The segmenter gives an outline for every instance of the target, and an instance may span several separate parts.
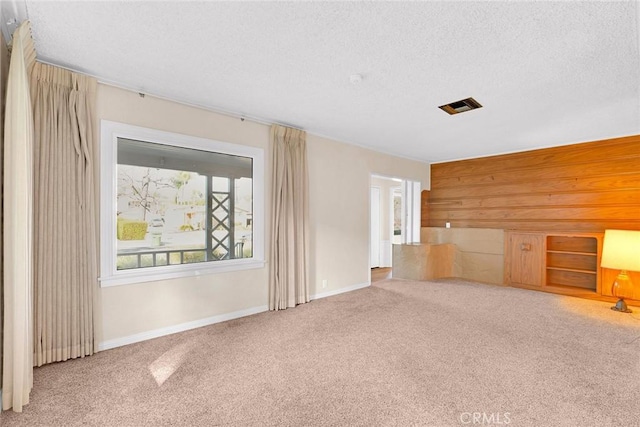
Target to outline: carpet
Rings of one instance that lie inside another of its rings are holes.
[[[87,358],[35,368],[31,401],[22,414],[3,412],[0,424],[4,426],[453,426],[476,425],[547,426],[640,426],[640,308],[632,316],[611,311],[606,303],[520,289],[473,283],[456,279],[423,282],[389,279],[367,288],[319,300],[286,311],[267,312],[103,352]]]

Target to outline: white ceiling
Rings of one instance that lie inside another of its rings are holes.
[[[445,161],[640,133],[640,15],[638,2],[132,2],[42,2],[29,0],[17,2],[31,21],[38,59],[97,76],[101,81],[182,102],[265,121],[301,127],[308,132],[402,156],[428,161]],[[436,107],[471,96],[482,104],[483,108],[451,117]],[[357,72],[364,77],[361,83],[353,85],[348,77]]]

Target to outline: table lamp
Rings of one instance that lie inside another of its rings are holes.
[[[601,267],[612,269],[621,270],[612,286],[612,292],[613,296],[619,298],[615,306],[611,307],[612,310],[628,313],[631,312],[624,300],[625,297],[629,298],[633,293],[633,285],[627,271],[640,271],[640,231],[622,230],[605,230]]]

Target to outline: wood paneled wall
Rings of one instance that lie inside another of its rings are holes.
[[[640,135],[482,158],[435,164],[431,164],[431,190],[423,201],[423,218],[429,226],[442,227],[448,220],[453,227],[494,228],[524,230],[592,231],[601,232],[608,228],[640,230]]]
[[[429,190],[422,190],[421,195],[421,227],[429,227]]]

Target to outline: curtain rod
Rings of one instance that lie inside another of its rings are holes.
[[[304,128],[286,123],[260,118],[255,116],[242,114],[220,108],[208,106],[183,100],[178,100],[164,96],[142,91],[138,89],[133,88],[111,81],[106,80],[93,76],[97,79],[99,83],[121,89],[138,93],[142,95],[148,95],[158,99],[172,102],[190,107],[204,110],[215,113],[224,115],[242,120],[249,120],[256,123],[270,126],[273,124],[284,126],[302,131],[306,131]]]
[[[137,93],[143,95],[147,94],[156,98],[195,108],[201,109],[230,117],[249,120],[256,123],[268,126],[275,124],[292,128],[310,133],[309,131],[301,127],[282,122],[272,121],[248,115],[241,115],[237,113],[221,109],[215,109],[210,107],[173,99],[141,91],[140,89],[132,88],[116,82],[107,80],[88,72],[57,64],[41,59],[36,59],[36,61],[45,64],[62,68],[73,72],[80,73],[95,78],[101,84]],[[348,141],[337,139],[333,136],[326,135],[313,131],[313,135],[345,144],[362,148],[370,151],[418,162],[429,164],[430,162],[423,159],[414,158],[384,150],[370,147],[360,144]]]
[[[274,124],[283,126],[306,132],[304,128],[286,123],[260,118],[255,116],[242,114],[220,108],[208,106],[183,100],[178,100],[171,98],[147,92],[141,92],[140,90],[132,88],[110,81],[103,80],[96,77],[99,83],[118,88],[138,93],[142,95],[148,95],[159,99],[176,103],[190,107],[196,108],[219,114],[225,115],[229,117],[237,118],[243,121],[247,120],[268,126]]]
[[[122,84],[104,79],[88,72],[49,62],[45,60],[36,58],[36,61],[45,64],[61,68],[95,78],[101,84],[137,93],[143,95],[147,94],[156,98],[195,108],[201,109],[230,117],[249,120],[256,123],[268,126],[275,124],[307,132],[316,136],[345,144],[362,148],[370,151],[427,164],[432,162],[423,159],[415,158],[402,155],[385,150],[373,148],[365,145],[338,139],[334,136],[327,135],[316,132],[311,132],[301,127],[285,123],[263,119],[248,115],[242,115],[221,109],[216,109],[209,107],[177,100],[149,93],[143,92],[139,89],[128,87]]]
[[[274,124],[283,126],[307,132],[304,128],[286,123],[279,122],[261,118],[250,115],[246,115],[219,108],[204,105],[176,99],[144,91],[142,89],[130,87],[114,81],[110,81],[88,72],[57,64],[37,58],[37,62],[65,69],[76,73],[80,73],[95,78],[101,84],[140,94],[142,96],[148,95],[158,99],[172,102],[194,108],[196,108],[242,120],[249,120],[256,123],[270,126]]]

